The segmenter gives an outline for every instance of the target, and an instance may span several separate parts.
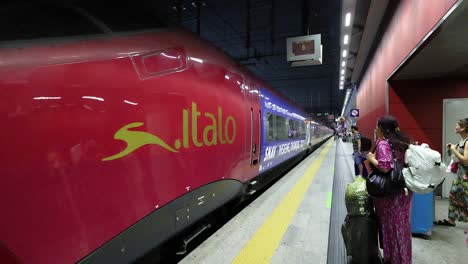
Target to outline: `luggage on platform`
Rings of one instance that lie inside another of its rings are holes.
[[[378,243],[378,228],[375,213],[374,215],[373,206],[366,189],[366,180],[361,177],[357,177],[352,183],[348,184],[345,195],[345,201],[348,213],[341,229],[347,253],[350,260],[349,263],[370,264],[381,263],[380,253]]]
[[[411,229],[413,236],[420,237],[426,239],[430,237],[433,225],[434,217],[434,203],[433,192],[426,194],[421,194],[413,193],[412,209],[411,214]]]
[[[350,263],[357,264],[368,264],[381,263],[381,261],[378,244],[378,228],[376,219],[372,216],[349,216],[348,214],[342,227],[342,233],[345,243],[347,254],[350,258]]]
[[[446,171],[447,167],[441,160],[441,154],[438,152],[429,148],[428,144],[416,145],[410,144],[405,154],[405,167],[402,171],[405,179],[406,187],[418,194],[425,194],[433,192],[438,185],[443,181],[446,176]]]

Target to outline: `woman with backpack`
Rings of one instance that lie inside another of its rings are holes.
[[[450,144],[452,143],[447,144],[449,155],[452,154],[459,160],[457,163],[457,177],[452,182],[452,186],[449,195],[448,219],[440,220],[434,223],[434,224],[450,226],[456,226],[455,221],[468,222],[468,118],[465,118],[458,121],[455,127],[455,132],[460,135],[461,139],[460,143],[456,145]]]
[[[412,192],[402,188],[401,190],[388,196],[377,197],[373,197],[373,200],[377,215],[384,254],[385,263],[398,264],[410,264],[412,260],[412,254],[410,212],[412,199]],[[391,116],[384,116],[379,119],[377,123],[376,132],[378,138],[376,142],[375,154],[371,152],[367,153],[367,158],[370,164],[376,169],[384,173],[386,173],[393,168],[393,162],[394,156],[402,167],[404,163],[404,155],[410,141],[399,129],[397,120]]]

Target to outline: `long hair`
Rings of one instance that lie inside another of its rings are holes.
[[[395,117],[388,115],[382,117],[378,120],[377,124],[386,139],[388,139],[391,144],[394,151],[397,152],[400,157],[404,154],[408,147],[408,144],[410,144],[410,138],[402,132],[400,131],[398,123]]]

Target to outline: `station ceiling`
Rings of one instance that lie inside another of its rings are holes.
[[[304,0],[165,0],[159,1],[159,10],[163,15],[165,21],[174,24],[178,24],[191,31],[199,34],[199,36],[221,49],[240,64],[247,68],[271,86],[311,113],[324,113],[340,115],[346,91],[346,84],[351,84],[359,80],[372,45],[360,48],[362,41],[374,41],[386,9],[388,0],[373,1],[369,0],[324,0],[320,1]],[[293,67],[286,61],[286,38],[320,33],[323,47],[323,64],[319,65]],[[342,6],[353,5],[354,13],[346,68],[345,89],[339,90],[342,36],[340,34],[342,27]],[[359,73],[352,72],[356,64],[359,68]],[[371,14],[372,21],[368,21],[368,14]],[[366,31],[366,27],[372,29]]]

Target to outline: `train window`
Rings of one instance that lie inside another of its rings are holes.
[[[300,139],[305,139],[306,137],[306,124],[302,121],[296,121],[299,122],[298,131],[299,131],[298,134]]]
[[[288,124],[289,124],[289,120],[286,118],[280,116],[276,116],[276,127],[275,127],[277,135],[276,136],[276,140],[285,140],[289,138],[289,134],[290,130]]]
[[[265,126],[266,130],[267,142],[277,141],[291,139],[304,139],[306,135],[305,132],[305,126],[304,122],[280,116],[267,112],[266,114],[267,118]]]
[[[288,137],[292,139],[304,139],[306,135],[305,132],[305,126],[304,122],[292,119],[289,119],[289,133]]]
[[[265,128],[266,126],[267,141],[269,142],[274,141],[275,135],[276,134],[274,129],[275,125],[274,123],[275,119],[274,118],[275,116],[269,112],[267,112],[266,115],[267,116],[266,123]]]
[[[112,31],[116,32],[133,31],[158,28],[165,27],[163,23],[159,21],[155,11],[152,6],[148,1],[137,0],[133,1],[100,1],[82,0],[77,3],[77,6],[82,8],[101,21],[109,27]]]
[[[312,125],[311,130],[311,135],[316,135],[317,130],[316,127],[317,129],[316,125]]]
[[[57,5],[42,3],[21,2],[17,3],[7,3],[0,4],[0,24],[2,28],[0,36],[0,41],[30,40],[33,39],[63,37],[98,34],[103,32],[98,27],[74,11],[73,9]]]
[[[288,138],[292,139],[293,138],[297,138],[298,134],[297,136],[298,131],[297,122],[295,120],[291,119],[287,120],[289,121],[288,134]]]

